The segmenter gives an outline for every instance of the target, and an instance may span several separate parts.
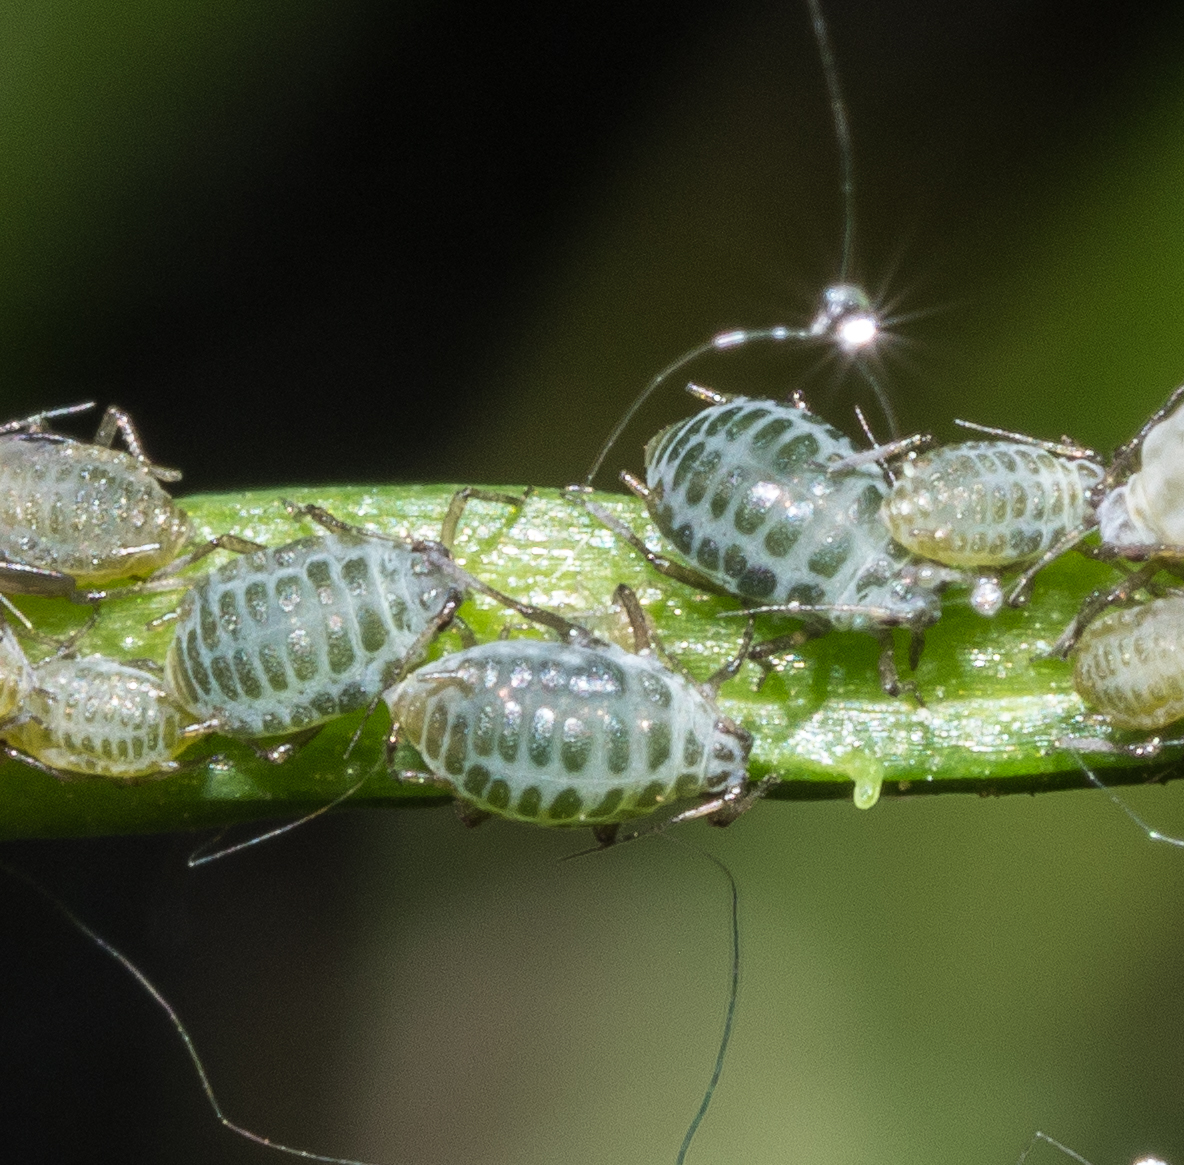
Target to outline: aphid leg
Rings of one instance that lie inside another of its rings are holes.
[[[28,754],[9,745],[0,743],[0,752],[11,760],[24,764],[54,778],[63,783],[81,780],[85,778],[85,774],[76,773],[58,769],[43,762]]]
[[[71,575],[10,560],[0,561],[0,592],[50,598],[62,598],[75,603],[91,603],[97,600],[87,593],[77,591],[75,581]]]
[[[506,505],[521,510],[533,491],[533,487],[527,487],[522,494],[518,495],[475,487],[464,487],[453,494],[441,527],[439,541],[447,550],[452,551],[460,519],[469,500],[473,499]]]
[[[1184,384],[1172,392],[1165,403],[1144,424],[1131,440],[1116,449],[1112,457],[1107,476],[1108,481],[1121,481],[1130,476],[1130,469],[1137,458],[1149,433],[1174,410],[1184,395]]]
[[[883,608],[852,604],[801,604],[793,601],[785,604],[752,607],[745,611],[720,612],[718,617],[723,618],[766,613],[785,614],[804,619],[814,614],[829,617],[836,615],[864,615],[874,624],[869,630],[881,645],[878,668],[882,688],[890,696],[909,693],[922,708],[925,703],[915,682],[901,680],[895,661],[895,650],[892,627],[905,626],[913,636],[910,645],[910,661],[919,657],[924,644],[921,624],[904,622],[898,614]],[[782,647],[782,639],[764,641],[751,651],[749,657],[756,662],[795,645],[792,635],[786,647]]]
[[[438,634],[455,621],[463,627],[462,640],[467,636],[475,642],[471,629],[454,614],[466,597],[460,589],[455,589],[449,594],[435,618],[422,630],[407,650],[398,668],[389,675],[384,675],[384,687],[370,701],[342,756],[343,761],[348,760],[359,741],[366,725],[382,701],[384,691],[398,684],[419,661],[427,647]]]
[[[170,578],[219,549],[223,549],[237,554],[247,554],[266,549],[263,544],[231,534],[223,534],[211,538],[185,554],[177,558],[153,575],[153,580]]]
[[[652,650],[651,632],[647,619],[635,592],[625,584],[619,584],[614,592],[614,601],[624,610],[630,625],[634,645],[633,650],[635,654],[642,654]]]
[[[578,495],[573,495],[599,521],[634,548],[655,569],[663,574],[697,590],[703,590],[719,596],[734,598],[729,592],[702,573],[676,562],[649,548],[639,536],[623,522],[598,503]],[[652,495],[644,485],[630,474],[622,472],[621,479],[646,505],[652,516]]]
[[[735,821],[781,781],[779,774],[769,774],[757,781],[748,781],[746,785],[730,789],[726,793],[708,798],[696,804],[642,828],[623,835],[619,833],[619,823],[592,827],[598,846],[564,856],[564,861],[596,853],[612,845],[618,845],[664,834],[672,827],[696,820],[706,818],[710,824],[725,827]]]
[[[192,1038],[177,1012],[161,992],[127,956],[83,922],[64,902],[27,874],[5,863],[0,863],[0,870],[36,893],[76,930],[122,967],[156,1004],[161,1008],[183,1045],[195,1072],[202,1091],[217,1121],[230,1132],[263,1147],[306,1160],[325,1162],[335,1165],[368,1165],[359,1160],[326,1155],[288,1146],[237,1124],[227,1117],[215,1094],[209,1077]]]
[[[901,679],[895,661],[895,642],[891,628],[883,627],[874,632],[881,646],[878,662],[878,672],[882,688],[890,696],[898,696],[904,693],[911,695],[919,707],[925,708],[925,702],[915,681]]]
[[[1157,562],[1152,562],[1133,572],[1113,587],[1094,591],[1085,600],[1074,617],[1048,653],[1050,658],[1065,659],[1073,649],[1085,628],[1107,608],[1129,602],[1135,593],[1146,585],[1160,569]]]
[[[385,538],[385,536],[357,525],[345,522],[320,506],[313,504],[298,504],[286,499],[281,499],[281,503],[291,518],[306,518],[328,530],[337,533],[356,534],[369,537]]]
[[[182,479],[182,471],[169,469],[154,465],[145,453],[137,430],[129,414],[117,406],[110,404],[105,411],[93,441],[95,445],[111,447],[117,434],[122,436],[128,452],[156,479],[163,482],[175,482]]]
[[[497,590],[443,556],[444,552],[440,547],[442,556],[439,565],[454,575],[465,588],[476,590],[534,623],[547,627],[557,632],[563,641],[588,646],[602,643],[585,628],[553,612],[515,599]]]
[[[477,646],[477,638],[468,623],[458,615],[453,615],[451,622],[451,629],[455,631],[461,640],[462,649],[468,649]]]
[[[124,598],[139,595],[160,593],[189,588],[193,580],[187,577],[181,577],[180,573],[216,550],[222,549],[241,554],[247,554],[266,549],[262,544],[231,534],[223,534],[210,539],[190,552],[179,557],[153,574],[151,578],[111,591],[91,591],[81,593],[84,601],[97,602],[110,597]]]
[[[453,808],[457,818],[466,828],[474,828],[483,824],[493,816],[492,812],[477,807],[458,798],[453,801]]]
[[[18,623],[22,629],[21,634],[44,646],[53,648],[56,656],[64,656],[70,654],[76,647],[79,641],[93,628],[99,617],[98,605],[92,605],[90,612],[82,625],[64,638],[59,638],[48,635],[36,629],[24,613],[12,603],[4,594],[0,592],[0,605],[6,610],[8,615]],[[4,621],[4,616],[0,613],[0,622]]]
[[[700,685],[700,690],[713,699],[717,696],[722,685],[737,675],[745,661],[749,659],[752,648],[755,626],[755,620],[751,618],[747,622],[740,646],[734,656],[727,661]]]
[[[1032,564],[1019,576],[1006,600],[1008,607],[1020,607],[1028,602],[1033,581],[1038,573],[1053,561],[1083,540],[1096,525],[1096,518],[1088,523],[1069,532],[1051,546],[1037,561]]]
[[[760,667],[762,674],[754,690],[759,691],[776,669],[770,661],[775,656],[792,652],[809,641],[826,633],[826,627],[820,623],[808,623],[796,631],[777,636],[755,645],[748,653],[748,660]]]
[[[266,748],[247,741],[249,746],[258,758],[272,764],[286,763],[316,737],[325,728],[322,723],[294,734],[283,742],[270,748]]]

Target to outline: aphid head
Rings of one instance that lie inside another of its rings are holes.
[[[841,283],[825,288],[822,294],[819,308],[808,330],[812,336],[833,338],[840,350],[850,355],[866,349],[875,342],[880,332],[880,321],[866,292],[856,285]]]

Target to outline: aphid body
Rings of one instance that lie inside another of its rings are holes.
[[[1131,607],[1112,607],[1089,624],[1081,634],[1074,651],[1074,685],[1086,704],[1106,715],[1116,728],[1155,731],[1184,717],[1184,594],[1168,594]]]
[[[826,467],[856,454],[852,441],[799,404],[727,397],[659,433],[645,446],[647,507],[660,530],[699,571],[730,593],[771,604],[786,603],[854,608],[827,617],[838,628],[865,629],[894,623],[922,627],[937,620],[941,605],[932,590],[919,584],[916,565],[892,540],[879,515],[888,487],[875,464],[862,464],[831,474]]]
[[[193,532],[189,518],[161,486],[160,479],[173,480],[180,475],[153,467],[143,454],[127,418],[117,410],[109,410],[99,434],[109,430],[105,443],[89,443],[44,431],[41,417],[15,422],[0,431],[0,560],[13,578],[3,588],[50,594],[68,593],[73,583],[92,585],[134,575],[147,575],[175,559]],[[123,426],[133,453],[109,446],[118,424]]]
[[[238,557],[197,580],[182,601],[166,663],[166,682],[179,700],[198,718],[215,720],[221,733],[242,738],[282,735],[306,729],[367,705],[397,680],[405,667],[448,621],[463,598],[463,589],[448,569],[449,553],[436,543],[408,543],[343,531],[304,538],[281,547],[258,550]]]
[[[39,763],[39,767],[70,773],[84,773],[113,778],[134,778],[174,772],[179,766],[174,758],[198,737],[210,731],[209,725],[198,724],[171,698],[160,678],[147,670],[97,655],[79,659],[53,658],[34,668],[34,686],[25,698],[25,714],[14,725],[3,730],[4,737],[18,752],[15,758]]]
[[[1012,566],[1034,560],[1086,521],[1089,510],[1088,492],[1102,479],[1103,469],[1091,460],[1060,457],[1036,445],[1013,441],[972,441],[909,454],[898,466],[896,481],[882,507],[882,518],[896,541],[917,555],[958,568]]]
[[[1180,395],[1178,391],[1128,448],[1132,456],[1137,450],[1141,468],[1104,494],[1097,507],[1099,533],[1104,544],[1116,547],[1161,546],[1184,547],[1184,408],[1174,407]]]
[[[751,736],[720,713],[704,693],[648,655],[634,655],[610,643],[585,646],[535,640],[496,641],[441,658],[412,673],[385,696],[400,734],[417,748],[434,776],[470,805],[504,817],[545,826],[606,826],[651,812],[657,805],[702,793],[738,795],[745,782]]]

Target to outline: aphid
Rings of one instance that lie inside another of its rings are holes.
[[[1062,543],[1068,531],[1080,528],[1090,515],[1089,493],[1102,479],[1104,471],[1089,452],[1069,445],[1012,439],[968,442],[910,453],[894,467],[893,484],[880,513],[895,540],[915,555],[978,574],[970,603],[982,614],[994,615],[1004,600],[997,571],[1030,562]]]
[[[623,480],[644,502],[655,524],[693,567],[674,562],[650,550],[636,534],[590,500],[584,503],[661,572],[698,588],[761,602],[754,610],[770,610],[820,620],[836,628],[869,631],[882,641],[881,674],[885,689],[894,695],[902,688],[895,671],[890,627],[904,626],[913,632],[914,667],[924,629],[938,619],[941,606],[934,588],[957,576],[915,560],[893,542],[879,515],[888,488],[880,468],[865,462],[847,437],[808,411],[799,398],[786,402],[726,397],[691,385],[689,391],[710,404],[698,414],[662,430],[645,447],[646,483],[624,473]],[[760,646],[752,655],[758,659],[782,646],[779,639]],[[828,472],[842,462],[843,472]]]
[[[1105,715],[1116,728],[1155,731],[1184,718],[1184,594],[1172,593],[1129,607],[1113,607],[1086,626],[1074,648],[1074,686],[1088,705]]]
[[[34,668],[20,710],[11,724],[0,729],[7,746],[0,746],[9,757],[61,778],[69,774],[86,774],[118,779],[131,779],[170,774],[182,766],[175,758],[197,739],[213,731],[212,723],[196,723],[170,695],[160,677],[144,667],[95,655],[79,659],[52,658]]]
[[[710,352],[731,350],[754,342],[769,341],[831,346],[845,360],[853,364],[872,390],[893,436],[899,431],[890,399],[866,360],[882,332],[883,323],[867,292],[852,281],[856,226],[854,156],[846,107],[839,80],[839,74],[820,0],[806,0],[826,87],[840,164],[844,227],[838,278],[822,291],[813,320],[806,326],[779,325],[752,329],[730,329],[681,355],[655,376],[627,410],[607,438],[585,478],[584,485],[590,487],[605,458],[644,402],[676,373]]]
[[[460,799],[466,819],[474,823],[492,814],[543,826],[591,826],[600,844],[613,842],[621,822],[649,814],[662,804],[703,794],[709,800],[678,816],[678,821],[706,815],[718,824],[728,824],[754,800],[747,786],[747,761],[753,740],[748,732],[718,711],[714,698],[720,684],[739,669],[748,647],[702,686],[669,670],[651,653],[643,616],[634,594],[622,585],[616,596],[628,609],[637,638],[638,654],[598,640],[581,628],[547,612],[507,600],[518,611],[562,631],[566,641],[504,640],[468,648],[417,669],[384,695],[392,717],[392,744],[404,738],[418,749],[430,772],[400,774],[402,778],[439,784]]]
[[[222,734],[247,740],[314,732],[328,720],[369,706],[415,662],[438,632],[448,625],[466,596],[462,576],[444,542],[404,541],[349,526],[314,506],[289,507],[290,513],[314,519],[329,531],[279,547],[252,551],[195,580],[173,617],[177,626],[164,668],[169,689],[197,719],[213,722]],[[464,502],[472,495],[520,506],[523,499],[468,490],[456,495],[441,535],[450,543]],[[263,753],[270,759],[281,760],[291,752],[291,743]]]
[[[1184,394],[1184,386],[1175,390],[1130,442],[1116,451],[1095,507],[1102,545],[1121,557],[1141,560],[1155,557],[1184,558],[1184,409],[1178,406]],[[1140,468],[1131,470],[1137,460]]]
[[[1079,543],[1096,527],[1101,546],[1079,548],[1093,557],[1146,562],[1152,567],[1148,578],[1163,566],[1170,568],[1184,559],[1184,408],[1179,407],[1184,391],[1181,385],[1128,442],[1117,449],[1099,480],[1087,491],[1085,512],[1080,521],[1045,551],[1021,577],[1008,600],[1014,606],[1026,601],[1031,581],[1044,566]]]
[[[79,595],[76,586],[97,586],[120,578],[149,575],[174,562],[193,534],[192,522],[159,483],[179,480],[181,473],[153,465],[146,456],[130,416],[114,406],[107,408],[93,442],[83,442],[46,430],[48,419],[94,407],[89,403],[45,412],[0,426],[0,590],[88,601],[95,596]],[[253,545],[225,535],[199,548],[184,560],[185,565],[220,545],[241,549]],[[127,452],[111,447],[117,433],[123,436]]]
[[[1100,596],[1110,604],[1098,614],[1098,595],[1082,609],[1094,614],[1083,627],[1076,620],[1054,650],[1055,655],[1071,648],[1074,658],[1074,687],[1087,706],[1104,715],[1116,729],[1156,733],[1184,718],[1184,592],[1167,593],[1132,606],[1115,606],[1126,596],[1117,588]],[[1184,848],[1184,841],[1152,827],[1096,776],[1081,755],[1086,752],[1122,753],[1139,758],[1153,758],[1166,748],[1184,746],[1184,739],[1166,739],[1155,734],[1135,743],[1122,744],[1095,737],[1064,739],[1060,746],[1073,755],[1088,781],[1103,792],[1152,840]],[[1140,584],[1136,574],[1127,579],[1131,595]]]

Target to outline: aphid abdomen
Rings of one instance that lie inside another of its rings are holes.
[[[216,719],[225,734],[248,738],[281,735],[305,729],[365,706],[395,679],[421,634],[457,595],[454,582],[421,553],[389,540],[334,533],[302,539],[288,545],[238,557],[196,582],[183,601],[166,664],[167,682],[183,703],[202,719]]]
[[[1058,457],[1043,449],[1018,442],[965,442],[909,456],[901,465],[899,476],[881,511],[886,526],[896,540],[914,554],[954,567],[1002,567],[1034,560],[1086,520],[1086,490],[1100,478],[1100,469],[1091,462]]]
[[[38,433],[16,433],[0,436],[0,554],[6,559],[69,575],[79,584],[92,585],[135,575],[148,575],[173,560],[192,533],[190,520],[147,469],[131,455],[115,449]]]
[[[1184,717],[1184,595],[1172,594],[1129,608],[1114,608],[1104,613],[1084,630],[1075,650],[1074,687],[1090,707],[1106,715],[1116,727],[1127,729],[1158,730]]]
[[[735,734],[725,731],[712,704],[692,685],[647,656],[632,655],[615,646],[582,647],[530,640],[490,642],[443,658],[417,670],[386,695],[393,719],[435,776],[448,782],[460,799],[505,817],[546,826],[602,825],[641,816],[665,802],[742,785],[748,750]]]
[[[146,671],[98,655],[82,659],[51,659],[35,669],[35,687],[27,699],[28,718],[3,731],[7,742],[53,769],[117,778],[134,778],[175,770],[175,758],[193,739],[185,730],[193,721],[170,697],[160,679]]]
[[[874,464],[829,476],[824,466],[854,454],[854,445],[842,434],[798,405],[736,397],[728,403],[711,406],[658,434],[646,447],[647,484],[653,495],[653,515],[662,532],[692,564],[733,593],[771,603],[796,601],[809,604],[864,603],[881,601],[868,590],[893,573],[888,535],[877,516],[887,488]]]

